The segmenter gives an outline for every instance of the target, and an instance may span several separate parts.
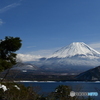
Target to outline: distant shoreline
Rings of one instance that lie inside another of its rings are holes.
[[[70,82],[77,83],[100,83],[100,81],[63,81],[65,82],[69,82],[70,84]],[[39,83],[43,82],[41,83],[46,82],[48,83],[53,82],[64,82],[62,81],[13,81],[16,82],[35,82],[33,83],[38,82],[38,83],[41,82]]]

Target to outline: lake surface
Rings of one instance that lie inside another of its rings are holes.
[[[54,82],[50,81],[52,82],[20,82],[20,83],[25,85],[26,86],[33,86],[34,88],[34,86],[38,88],[40,88],[39,91],[39,92],[44,94],[52,92],[54,92],[56,87],[60,85],[66,85],[71,87],[74,92],[97,92],[98,94],[98,96],[92,96],[92,98],[94,98],[96,100],[100,100],[100,82],[75,82],[69,81],[71,82],[67,81],[69,82]]]

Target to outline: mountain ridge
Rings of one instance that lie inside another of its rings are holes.
[[[34,65],[35,65],[41,69],[47,71],[59,72],[70,73],[80,73],[84,71],[88,70],[95,67],[95,66],[99,66],[100,64],[100,53],[92,48],[90,47],[86,44],[82,42],[75,42],[71,43],[71,44],[60,49],[56,51],[50,56],[46,58],[45,57],[41,58],[37,61],[31,61],[26,63],[30,63]]]
[[[96,56],[93,58],[98,57],[96,58],[100,57],[100,53],[92,48],[88,46],[88,45],[83,42],[74,42],[69,45],[64,47],[63,47],[60,49],[54,52],[53,55],[52,55],[48,58],[55,57],[62,58],[75,56],[76,55],[81,55],[88,56],[92,58],[94,57],[92,56]]]
[[[92,48],[90,47],[86,44],[82,42],[75,42],[71,43],[71,44],[60,49],[56,51],[50,56],[46,58],[41,60],[40,58],[40,68],[41,68],[45,70],[52,71],[50,70],[55,71],[64,71],[68,73],[73,72],[71,73],[76,72],[76,73],[79,72],[85,71],[87,70],[96,67],[94,66],[99,66],[100,64],[100,53]]]
[[[76,80],[85,81],[100,81],[100,66],[94,68],[81,73],[75,77]]]

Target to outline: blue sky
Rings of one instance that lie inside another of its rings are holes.
[[[6,36],[20,37],[22,40],[22,47],[18,52],[18,53],[25,54],[38,55],[47,55],[52,52],[52,53],[59,48],[68,45],[73,42],[84,42],[95,48],[99,50],[100,46],[100,0],[0,0],[0,38],[2,39]]]

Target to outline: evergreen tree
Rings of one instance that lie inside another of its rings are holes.
[[[6,36],[4,40],[0,40],[0,71],[2,71],[11,67],[15,64],[16,64],[16,53],[15,52],[20,49],[21,45],[22,45],[21,41],[23,41],[18,37],[14,37]]]

